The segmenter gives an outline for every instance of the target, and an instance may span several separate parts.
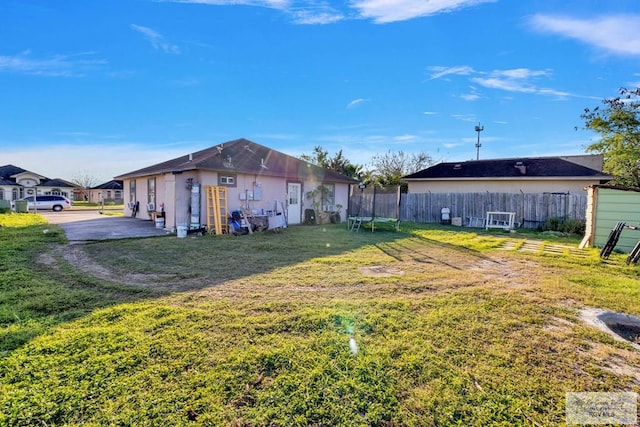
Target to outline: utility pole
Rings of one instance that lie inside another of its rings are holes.
[[[475,126],[475,131],[478,133],[476,146],[477,152],[477,156],[476,160],[479,160],[479,151],[481,146],[480,141],[480,131],[481,133],[484,129],[484,126],[481,126],[479,122],[478,125]]]

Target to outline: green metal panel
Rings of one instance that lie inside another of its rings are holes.
[[[27,213],[28,211],[28,202],[25,200],[16,200],[15,203],[15,209],[17,213]]]
[[[597,198],[595,210],[595,231],[594,246],[601,247],[605,244],[612,229],[621,221],[630,226],[636,226],[640,227],[640,192],[622,190],[607,188],[599,188],[597,191]],[[625,228],[622,233],[615,249],[626,253],[629,252],[640,238],[640,230],[633,230]]]

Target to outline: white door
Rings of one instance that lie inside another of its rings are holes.
[[[288,201],[287,210],[287,220],[288,224],[301,224],[301,183],[288,183],[287,186]]]

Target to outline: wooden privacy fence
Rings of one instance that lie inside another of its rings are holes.
[[[441,208],[447,208],[451,209],[451,217],[460,217],[464,226],[470,225],[468,221],[479,218],[485,218],[488,211],[515,212],[515,220],[521,228],[536,228],[546,222],[550,218],[574,219],[584,221],[586,216],[587,194],[555,193],[487,193],[436,193],[402,194],[400,201],[400,220],[421,223],[437,223],[441,221]]]

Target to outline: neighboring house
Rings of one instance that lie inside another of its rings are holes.
[[[13,165],[0,166],[0,200],[16,200],[24,197],[36,195],[61,195],[73,200],[73,196],[74,184],[60,179],[50,179],[44,176],[34,173]]]
[[[408,182],[408,193],[479,193],[483,192],[496,193],[583,193],[586,186],[594,184],[604,184],[614,177],[592,167],[601,167],[601,156],[566,156],[562,157],[519,158],[440,163],[402,178]]]
[[[150,219],[153,215],[147,212],[147,206],[157,211],[164,208],[165,226],[171,228],[180,225],[208,224],[205,186],[222,186],[227,188],[227,211],[232,212],[239,209],[253,213],[273,211],[282,208],[287,217],[288,224],[302,224],[304,210],[316,208],[325,211],[339,211],[341,207],[347,208],[350,184],[357,184],[357,180],[317,166],[245,139],[237,139],[135,171],[120,175],[114,178],[123,181],[126,216],[131,214],[131,203],[139,202],[139,218]],[[194,188],[200,188],[199,193],[194,192]],[[195,204],[192,195],[196,197]],[[324,191],[317,191],[319,187]]]
[[[624,222],[627,226],[640,227],[640,188],[622,187],[603,185],[593,185],[586,188],[588,193],[585,236],[581,246],[603,247],[607,241],[611,232],[618,222]],[[625,227],[621,233],[615,249],[626,253],[630,252],[640,238],[640,229]]]
[[[61,195],[66,197],[70,199],[70,200],[74,200],[73,195],[77,185],[68,181],[58,178],[53,179],[45,179],[39,184],[37,186],[38,195],[42,194],[45,195]]]
[[[103,202],[106,204],[112,203],[113,204],[123,204],[123,180],[112,180],[94,187],[90,188],[87,195],[88,200],[87,201],[91,203],[99,203]]]

